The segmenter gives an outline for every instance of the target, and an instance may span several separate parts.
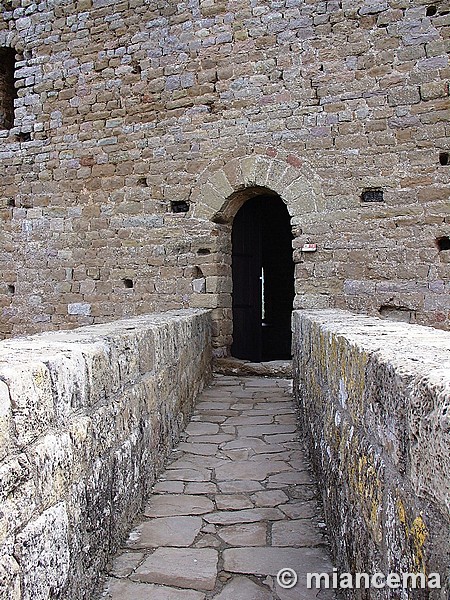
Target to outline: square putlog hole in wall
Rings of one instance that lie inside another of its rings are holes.
[[[371,203],[384,202],[384,197],[383,190],[379,189],[367,189],[369,190],[364,190],[361,195],[361,202],[367,203]]]
[[[189,204],[185,201],[171,201],[170,203],[171,207],[171,211],[174,213],[187,213],[189,210]]]
[[[446,166],[450,164],[450,156],[448,152],[440,152],[439,157],[439,162],[442,166]]]
[[[443,236],[436,239],[436,244],[438,248],[439,252],[440,251],[450,250],[450,237],[448,236]]]
[[[132,279],[128,278],[123,278],[122,281],[124,285],[125,288],[130,289],[134,288],[134,283]]]

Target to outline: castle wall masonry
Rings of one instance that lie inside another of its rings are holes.
[[[230,235],[233,216],[245,198],[267,189],[277,192],[286,203],[291,216],[296,283],[295,308],[344,308],[448,329],[450,309],[449,279],[448,126],[448,27],[450,12],[447,0],[298,0],[170,1],[54,0],[34,4],[29,0],[3,1],[0,19],[0,46],[16,50],[15,76],[17,91],[14,126],[0,131],[0,210],[2,234],[0,301],[2,313],[0,332],[3,337],[109,321],[130,315],[198,306],[212,309],[215,353],[226,354],[232,340]],[[364,191],[382,191],[382,202],[362,201]],[[317,243],[317,252],[309,254],[300,251],[304,243]]]
[[[449,417],[450,395],[450,337],[448,333],[402,323],[392,323],[343,311],[294,311],[294,388],[302,415],[302,423],[316,470],[319,475],[324,505],[337,567],[340,572],[363,573],[439,573],[442,589],[407,591],[407,597],[438,599],[447,597],[450,586],[450,546]],[[348,598],[365,598],[364,591],[348,590]],[[399,590],[385,590],[385,598],[396,598]]]
[[[178,436],[189,419],[195,398],[209,379],[211,358],[210,319],[207,311],[190,309],[150,315],[79,329],[75,332],[56,332],[1,342],[0,351],[0,600],[45,600],[49,597],[74,600],[90,597],[111,553],[116,551],[140,509]]]

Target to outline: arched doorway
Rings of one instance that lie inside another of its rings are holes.
[[[258,362],[272,360],[287,359],[291,358],[291,315],[294,296],[294,266],[292,256],[292,236],[289,213],[284,203],[277,194],[262,194],[247,200],[237,213],[233,222],[232,239],[233,317],[233,341],[231,353],[234,357]]]

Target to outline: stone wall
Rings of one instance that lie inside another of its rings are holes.
[[[76,600],[89,598],[108,557],[126,533],[179,433],[189,417],[195,398],[209,377],[211,360],[210,319],[207,311],[191,309],[144,316],[103,325],[82,328],[77,331],[45,334],[0,343],[0,600]]]
[[[2,336],[79,326],[152,311],[201,306],[212,309],[214,345],[224,353],[231,343],[231,221],[245,198],[266,190],[276,191],[286,203],[292,218],[297,308],[340,307],[448,328],[450,252],[435,241],[450,234],[448,195],[448,26],[450,18],[447,2],[422,0],[198,0],[174,2],[167,0],[45,0],[34,4],[26,0],[11,0],[0,5],[0,46],[17,50],[15,127],[0,132],[2,249],[0,296]],[[362,192],[381,189],[383,202],[362,202]],[[302,253],[304,243],[317,243],[317,253]],[[177,202],[184,202],[188,212],[178,212]]]
[[[430,598],[447,598],[450,587],[450,483],[448,475],[450,471],[449,409],[450,405],[450,334],[424,327],[384,321],[341,311],[298,311],[294,312],[295,376],[295,392],[301,408],[304,431],[309,443],[314,464],[319,476],[335,557],[340,571],[376,573],[440,572],[443,590],[434,590]],[[399,590],[386,590],[382,598],[403,598]],[[408,598],[429,598],[423,591],[409,592]],[[362,591],[351,596],[362,598],[374,597]]]

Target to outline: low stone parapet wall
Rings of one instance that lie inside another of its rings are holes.
[[[320,311],[295,311],[293,318],[294,340],[294,389],[301,409],[304,432],[308,439],[314,465],[319,476],[334,553],[339,572],[382,574],[424,573],[428,585],[430,573],[439,573],[443,589],[416,590],[408,593],[396,587],[379,590],[347,590],[355,598],[446,598],[449,592],[450,536],[450,333],[425,327],[387,321],[341,311],[324,310]]]
[[[203,310],[181,310],[66,331],[0,342],[0,600],[76,600],[90,598],[99,575],[131,524],[165,459],[190,415],[195,398],[209,378],[211,369],[210,314]]]

